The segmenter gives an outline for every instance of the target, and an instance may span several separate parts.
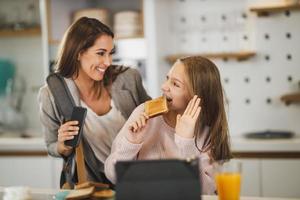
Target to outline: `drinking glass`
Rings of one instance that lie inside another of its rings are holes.
[[[218,167],[217,174],[216,172],[215,178],[217,189],[219,200],[239,200],[240,198],[241,178],[242,167],[240,162],[236,161],[229,161]]]

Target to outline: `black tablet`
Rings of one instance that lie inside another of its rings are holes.
[[[116,200],[130,200],[134,199],[143,200],[191,200],[197,200],[201,199],[201,187],[199,175],[199,164],[198,159],[190,160],[191,161],[171,159],[173,160],[150,160],[128,161],[121,161],[116,163],[116,173],[117,177],[116,190]]]

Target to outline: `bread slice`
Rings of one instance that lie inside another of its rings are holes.
[[[161,97],[151,100],[145,102],[145,113],[151,118],[167,112],[168,112],[167,102],[166,97],[162,96]]]
[[[76,185],[75,184],[75,189],[81,189],[93,186],[95,186],[96,191],[97,190],[102,189],[108,189],[109,187],[109,185],[107,184],[89,181],[83,183]]]
[[[66,196],[66,200],[71,200],[84,199],[90,197],[93,193],[95,189],[95,187],[93,186],[91,186],[86,188],[75,190],[71,190],[69,194]]]
[[[97,191],[92,194],[92,196],[93,198],[91,199],[105,199],[114,197],[115,194],[113,190],[109,189],[104,190],[98,191]]]

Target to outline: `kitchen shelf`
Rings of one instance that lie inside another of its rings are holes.
[[[259,4],[251,6],[250,9],[251,12],[256,12],[258,16],[266,16],[270,13],[274,13],[279,12],[290,10],[300,10],[300,4],[296,4],[278,3],[270,3],[266,4]]]
[[[282,96],[281,95],[281,100],[287,104],[288,105],[294,103],[300,103],[300,92],[296,93],[286,94]]]
[[[127,40],[136,39],[144,39],[144,36],[142,35],[134,35],[136,36],[126,37],[115,37],[114,40],[117,41]],[[55,40],[51,39],[51,40],[49,39],[48,43],[51,45],[56,45],[60,44],[61,40]]]
[[[41,35],[41,31],[40,27],[36,27],[38,28],[30,28],[18,30],[12,30],[6,29],[0,30],[0,37],[8,37],[25,36],[34,36]]]
[[[209,53],[191,54],[182,54],[170,55],[166,57],[167,61],[172,64],[179,58],[187,56],[195,56],[197,55],[202,56],[207,58],[216,59],[236,59],[239,61],[241,61],[249,59],[251,57],[255,56],[256,53],[251,51],[241,51],[239,52],[227,52],[213,53]]]
[[[125,37],[119,37],[117,36],[113,39],[117,40],[121,40],[132,39],[143,39],[144,37],[142,34],[140,35],[136,35]]]

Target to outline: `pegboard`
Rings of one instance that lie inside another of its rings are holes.
[[[159,32],[167,31],[165,35],[159,33],[157,37],[165,37],[162,46],[165,55],[172,54],[192,54],[204,52],[228,52],[248,50],[256,52],[256,56],[242,62],[231,59],[225,60],[214,60],[220,71],[227,102],[227,108],[230,131],[231,135],[241,135],[248,132],[270,130],[288,130],[300,135],[300,104],[295,104],[287,106],[280,100],[281,95],[299,91],[300,87],[300,10],[279,12],[265,17],[260,17],[249,11],[249,6],[262,1],[252,0],[176,0],[161,2],[161,6],[168,3],[168,10],[159,15],[168,16],[165,29]]]

